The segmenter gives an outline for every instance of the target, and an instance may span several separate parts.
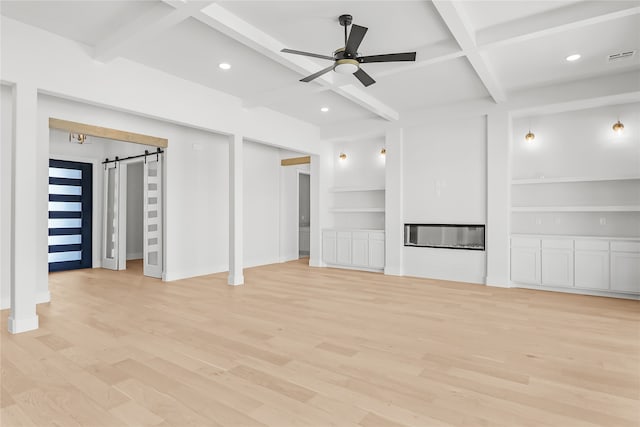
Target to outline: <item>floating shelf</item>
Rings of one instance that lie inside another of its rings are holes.
[[[547,178],[525,179],[515,179],[511,181],[512,185],[541,184],[566,183],[592,182],[611,181],[640,180],[640,176],[625,176],[621,177],[605,177],[597,178],[575,177],[567,177]]]
[[[538,206],[516,207],[511,208],[511,212],[640,212],[640,205],[634,205],[612,206],[607,206]]]
[[[383,213],[385,212],[385,208],[376,208],[374,207],[368,208],[364,207],[366,208],[332,208],[328,211],[335,213]]]
[[[328,190],[333,193],[344,192],[364,192],[381,191],[385,191],[385,187],[332,187]]]

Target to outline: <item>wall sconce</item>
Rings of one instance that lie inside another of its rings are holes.
[[[529,131],[525,136],[525,140],[528,142],[532,142],[535,138],[535,134],[533,134],[529,129]]]
[[[380,151],[380,156],[384,158],[386,155],[386,148],[383,147]]]
[[[615,134],[619,136],[622,135],[622,134],[624,130],[624,125],[618,120],[612,127],[613,130]]]
[[[71,142],[75,142],[79,144],[84,144],[86,140],[87,136],[85,134],[79,133],[69,133],[69,141]]]
[[[347,156],[345,153],[340,153],[339,158],[342,161],[346,160]]]

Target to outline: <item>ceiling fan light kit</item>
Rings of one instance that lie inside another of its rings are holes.
[[[341,74],[353,74],[365,87],[369,86],[376,81],[360,67],[360,64],[365,63],[398,62],[403,61],[415,61],[416,56],[416,52],[397,53],[368,56],[358,56],[358,49],[368,29],[368,28],[352,24],[353,19],[351,15],[345,14],[338,18],[340,25],[344,27],[345,39],[345,46],[334,51],[333,57],[326,55],[319,54],[289,49],[281,49],[282,52],[334,61],[334,64],[300,80],[303,82],[309,82],[331,71],[334,71]],[[351,31],[346,29],[351,24]]]

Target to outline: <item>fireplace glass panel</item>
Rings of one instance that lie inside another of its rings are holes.
[[[444,248],[478,250],[484,250],[485,242],[485,225],[459,225],[453,224],[449,225],[431,224],[405,224],[405,246]]]

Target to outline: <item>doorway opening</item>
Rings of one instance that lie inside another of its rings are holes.
[[[162,233],[163,229],[162,202],[162,151],[158,149],[156,153],[146,152],[142,155],[132,156],[122,160],[105,160],[104,165],[104,187],[103,268],[115,270],[126,270],[129,264],[135,270],[141,270],[144,275],[162,279],[163,265],[163,244]]]
[[[302,171],[298,171],[298,250],[298,258],[304,258],[309,257],[310,253],[310,174]]]
[[[86,163],[49,159],[48,214],[48,272],[65,271],[75,269],[92,268],[92,164]]]

